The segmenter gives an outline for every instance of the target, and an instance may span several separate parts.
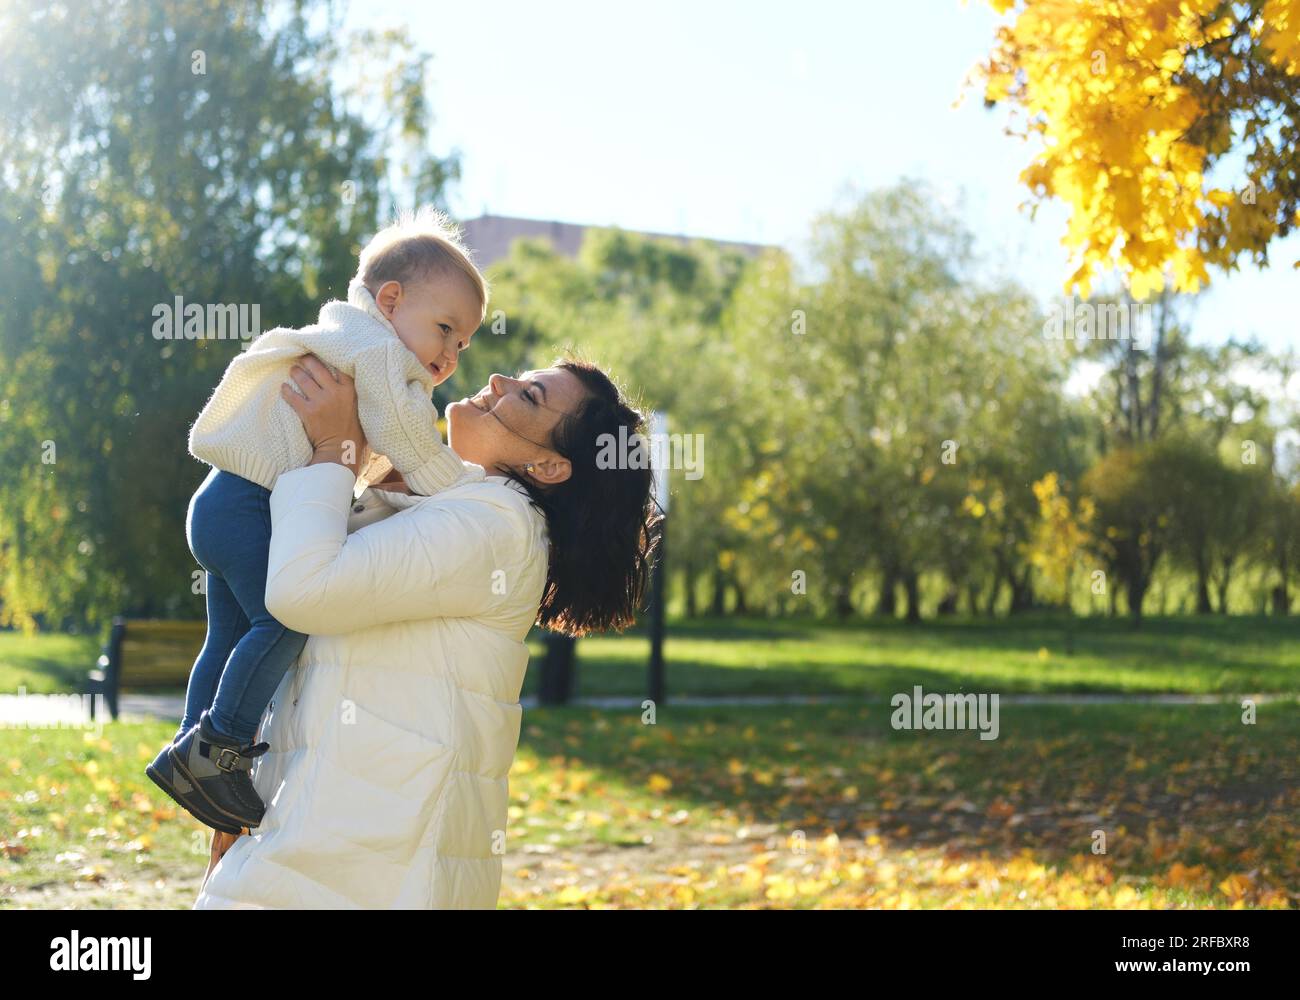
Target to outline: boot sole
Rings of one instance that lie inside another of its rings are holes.
[[[242,827],[237,828],[229,821],[216,818],[204,811],[197,810],[192,802],[187,801],[180,790],[171,785],[160,771],[151,763],[145,769],[147,776],[176,803],[205,825],[222,832],[238,836],[244,832]]]
[[[196,796],[200,797],[208,808],[220,816],[227,817],[223,822],[230,823],[238,823],[241,827],[247,827],[251,829],[259,825],[264,815],[253,819],[232,813],[211,799],[181,760],[174,747],[169,752],[169,758],[175,771],[181,775],[192,787]]]

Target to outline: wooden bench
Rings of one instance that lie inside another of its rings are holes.
[[[185,687],[191,670],[206,637],[206,622],[189,620],[128,619],[120,616],[114,618],[109,639],[90,674],[87,693],[103,695],[113,719],[118,717],[119,694],[123,691],[173,690]]]

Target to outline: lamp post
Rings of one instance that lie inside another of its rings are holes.
[[[658,442],[667,443],[667,415],[661,411],[653,411],[650,418],[652,468],[654,475],[654,492],[663,516],[658,552],[652,576],[650,633],[651,647],[648,674],[648,698],[657,706],[664,704],[666,696],[666,681],[663,654],[666,578],[665,570],[666,534],[669,499],[667,462],[664,457],[669,450],[665,447],[660,449]]]

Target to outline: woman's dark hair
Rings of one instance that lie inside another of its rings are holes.
[[[642,440],[645,417],[630,405],[602,369],[582,359],[568,358],[552,366],[572,373],[587,391],[573,415],[563,417],[552,433],[551,448],[571,462],[571,477],[560,483],[543,487],[513,468],[507,473],[527,491],[533,503],[546,517],[550,544],[547,579],[536,625],[574,637],[598,631],[622,630],[633,624],[645,594],[661,534],[662,517],[655,514],[655,500],[652,494],[653,472],[647,461],[629,469],[630,462],[618,461],[610,468],[601,468],[596,460],[607,442],[634,445]]]

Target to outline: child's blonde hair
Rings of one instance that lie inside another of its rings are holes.
[[[424,206],[414,212],[401,212],[392,224],[381,230],[366,244],[360,254],[357,276],[373,294],[387,281],[396,280],[404,286],[423,281],[435,274],[461,273],[471,284],[478,296],[481,308],[480,322],[485,315],[489,292],[488,283],[473,262],[472,253],[462,242],[459,230],[446,214],[431,206]]]

